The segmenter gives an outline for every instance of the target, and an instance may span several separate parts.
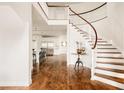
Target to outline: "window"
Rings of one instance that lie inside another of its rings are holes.
[[[54,48],[54,42],[49,42],[45,41],[47,42],[42,42],[41,45],[42,48]]]
[[[41,46],[43,47],[41,48],[47,48],[47,42],[42,42]]]
[[[48,43],[48,48],[53,48],[54,47],[54,43],[53,42],[49,42],[51,43]]]

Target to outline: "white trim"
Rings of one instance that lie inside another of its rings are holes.
[[[96,64],[96,54],[95,50],[92,50],[92,60],[91,73],[91,80],[94,80],[95,66]]]
[[[8,82],[0,81],[0,86],[28,86],[32,83],[30,82],[25,82],[19,81],[21,82],[14,82],[16,81],[11,82],[7,81]]]

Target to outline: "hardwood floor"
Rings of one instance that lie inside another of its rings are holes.
[[[74,66],[69,66],[69,70],[70,68],[69,73],[69,84],[68,89],[77,90],[110,90],[111,89],[112,90],[119,89],[114,87],[103,83],[95,80],[93,81],[94,80],[90,80],[90,76],[91,78],[90,73],[90,69],[85,67],[86,68],[82,69],[83,68],[79,69],[79,72],[78,70],[74,70]]]
[[[75,70],[73,65],[71,65],[67,66],[66,58],[65,55],[61,55],[59,56],[51,56],[46,59],[46,61],[39,66],[37,65],[36,64],[32,76],[33,74],[32,79],[33,84],[28,87],[0,87],[0,89],[11,89],[9,90],[15,89],[32,90],[114,90],[118,89],[118,88],[108,85],[98,81],[91,81],[90,78],[90,69],[85,67],[83,68],[85,69],[80,68],[76,70]]]

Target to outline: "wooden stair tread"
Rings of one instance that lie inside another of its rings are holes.
[[[102,40],[102,38],[98,38],[97,40]]]
[[[103,43],[107,43],[107,41],[98,41],[96,42]]]
[[[123,57],[107,57],[101,56],[97,56],[97,58],[103,58],[114,59],[124,59]]]
[[[84,36],[83,34],[83,37],[87,37],[89,36],[85,34]]]
[[[107,64],[118,65],[124,66],[124,63],[120,63],[110,62],[97,62],[95,63]]]
[[[99,46],[112,46],[112,44],[96,44]]]
[[[112,44],[101,44],[97,43],[97,46],[112,46]],[[91,43],[90,45],[93,46],[91,45],[95,45]]]
[[[91,39],[89,38],[84,38],[87,39]]]
[[[96,48],[99,49],[118,49],[116,48]]]
[[[97,42],[101,42],[104,43],[102,42],[106,43],[108,41],[101,40],[97,40]],[[87,42],[95,42],[95,40],[90,40]]]
[[[121,83],[123,83],[124,85],[124,79],[111,76],[101,74],[97,73],[95,73],[96,76],[108,79],[114,81]]]
[[[100,38],[96,39],[99,40],[103,40]],[[84,38],[87,39],[91,39],[89,38]]]
[[[81,37],[87,38],[89,36],[83,36]]]
[[[86,34],[84,33],[79,33],[82,34]]]
[[[96,53],[107,54],[121,54],[121,52],[98,52]]]
[[[113,69],[111,68],[99,67],[94,67],[97,69],[109,71],[113,72],[120,73],[124,74],[124,70]]]
[[[97,40],[97,42],[102,42],[103,43],[108,41],[101,40]],[[87,42],[95,42],[95,40],[90,40]]]

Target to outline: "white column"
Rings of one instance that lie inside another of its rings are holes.
[[[67,28],[67,65],[69,65],[70,59],[70,29],[69,18],[70,20],[69,15],[69,9],[68,7],[68,12],[67,21],[68,19]]]
[[[95,69],[96,63],[96,50],[94,50],[96,49],[92,50],[92,61],[91,74],[91,80],[94,80]]]

